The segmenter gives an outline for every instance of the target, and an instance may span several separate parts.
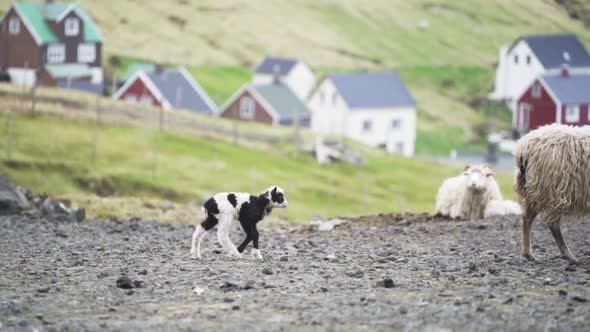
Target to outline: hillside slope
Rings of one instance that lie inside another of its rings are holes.
[[[493,0],[483,1],[421,0],[408,1],[394,0],[299,0],[295,1],[188,0],[149,1],[127,0],[78,0],[98,24],[104,35],[106,53],[124,55],[167,62],[198,65],[207,64],[242,65],[251,66],[265,53],[301,58],[315,67],[343,67],[347,68],[422,65],[490,65],[495,62],[498,47],[513,40],[517,35],[529,33],[566,31],[578,33],[587,43],[590,38],[581,21],[571,19],[565,9],[553,0]],[[0,0],[0,8],[5,9],[13,0]]]

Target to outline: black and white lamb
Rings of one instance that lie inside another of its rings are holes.
[[[272,186],[258,196],[251,195],[248,193],[218,193],[206,201],[203,207],[203,211],[207,216],[205,220],[197,227],[192,237],[191,254],[192,258],[201,258],[200,249],[201,241],[210,229],[219,224],[217,231],[217,237],[219,242],[228,252],[230,256],[241,258],[245,248],[252,240],[254,249],[251,254],[256,258],[262,261],[262,257],[259,247],[259,233],[257,229],[257,223],[264,219],[264,217],[271,213],[273,208],[285,208],[289,205],[285,197],[283,189],[277,186]],[[245,240],[236,248],[229,238],[229,232],[234,219],[237,217],[246,235]]]

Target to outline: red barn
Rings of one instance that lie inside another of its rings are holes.
[[[123,100],[134,103],[141,103],[169,109],[173,108],[178,109],[184,109],[208,115],[212,115],[217,111],[217,107],[207,94],[198,83],[185,68],[164,69],[158,66],[152,71],[139,70],[131,77],[126,82],[112,97],[117,100]]]
[[[590,74],[571,74],[567,68],[564,68],[559,75],[544,75],[535,80],[524,92],[518,100],[517,107],[513,121],[515,128],[524,133],[544,125],[555,123],[565,124],[577,126],[590,125],[590,114],[589,110],[590,100]]]

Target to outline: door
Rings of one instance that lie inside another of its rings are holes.
[[[518,129],[519,129],[521,133],[527,133],[530,127],[530,105],[526,103],[521,103],[520,105],[519,114],[519,118]]]

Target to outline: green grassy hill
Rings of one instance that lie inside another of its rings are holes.
[[[106,216],[124,216],[140,214],[145,204],[139,203],[130,207],[125,199],[102,208],[96,208],[93,204],[102,204],[102,200],[86,199],[93,194],[127,197],[165,198],[180,202],[199,202],[212,193],[223,191],[241,191],[258,192],[273,184],[284,186],[291,204],[288,210],[277,212],[277,216],[300,222],[307,221],[319,214],[325,218],[342,215],[410,211],[432,212],[437,188],[446,177],[460,173],[461,166],[451,166],[418,159],[408,159],[387,154],[381,150],[354,145],[368,159],[368,167],[360,168],[345,164],[319,166],[310,155],[300,151],[296,153],[294,145],[286,141],[262,144],[241,139],[236,146],[230,138],[213,140],[207,131],[195,132],[173,131],[172,126],[162,133],[147,123],[138,125],[104,113],[101,117],[103,124],[98,126],[87,118],[94,113],[87,110],[75,115],[75,111],[49,102],[38,102],[36,116],[24,115],[30,104],[14,98],[3,97],[5,102],[0,104],[0,174],[8,174],[18,183],[32,188],[38,192],[47,192],[55,195],[82,194],[73,198],[90,207],[91,213]],[[507,197],[513,197],[510,174],[498,174],[499,181]],[[191,118],[197,121],[212,121],[207,117],[186,113],[187,119]],[[292,129],[274,128],[276,134],[289,135]],[[8,126],[9,110],[22,110],[11,115],[12,123]],[[39,95],[51,94],[52,89],[41,89]],[[109,101],[102,100],[103,109],[111,107]],[[307,139],[309,132],[302,132],[302,137]],[[158,112],[147,107],[144,112]],[[59,95],[73,97],[73,93]],[[214,121],[229,122],[219,119]]]
[[[78,0],[97,22],[105,38],[105,49],[107,53],[168,62],[198,65],[236,65],[251,66],[267,53],[295,57],[305,60],[314,67],[335,67],[346,68],[429,65],[469,65],[488,66],[496,61],[498,47],[521,34],[543,32],[571,31],[580,34],[586,43],[590,40],[581,22],[570,18],[566,10],[553,0],[490,0],[486,1],[428,0],[399,1],[385,0],[322,0],[275,1],[255,0],[246,1],[230,0],[177,0],[155,1],[119,0]],[[0,0],[0,8],[6,8],[13,0]]]
[[[489,116],[495,116],[495,128],[510,126],[508,111],[483,101],[493,86],[494,68],[499,46],[511,42],[520,35],[533,33],[576,32],[586,44],[590,43],[590,36],[584,26],[588,6],[579,0],[491,0],[487,1],[425,0],[406,1],[374,0],[317,1],[307,0],[292,1],[182,0],[153,1],[121,0],[78,0],[98,24],[105,38],[104,57],[107,71],[123,72],[127,64],[132,60],[155,61],[176,65],[186,65],[219,106],[240,86],[250,79],[250,69],[266,54],[299,58],[310,64],[319,76],[331,70],[344,71],[367,69],[395,68],[399,71],[417,100],[419,107],[417,152],[421,154],[448,154],[450,149],[473,150],[482,148],[488,128]],[[13,0],[0,0],[0,10],[6,9]]]

